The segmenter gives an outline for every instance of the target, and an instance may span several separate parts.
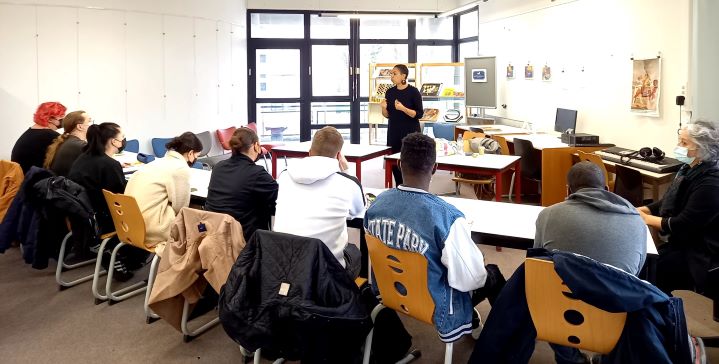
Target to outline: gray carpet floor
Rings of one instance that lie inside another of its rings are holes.
[[[22,261],[18,248],[12,248],[0,257],[0,329],[0,363],[242,363],[240,349],[218,326],[188,343],[184,343],[181,334],[162,320],[146,325],[142,305],[144,294],[110,306],[106,304],[95,305],[90,282],[60,292],[54,279],[54,266],[42,271],[34,270]],[[677,294],[684,298],[690,332],[697,335],[719,335],[719,325],[711,319],[711,301],[688,292],[682,292]],[[409,318],[403,318],[406,328],[413,336],[413,346],[423,351],[418,363],[442,363],[444,348],[432,327]],[[524,251],[504,249],[500,252],[489,246],[480,246],[486,262],[497,264],[505,276],[509,277],[524,259]],[[384,174],[379,160],[363,163],[363,185],[370,187],[382,187]],[[466,336],[454,345],[454,363],[465,363],[473,347],[473,340]],[[446,193],[454,190],[449,173],[439,171],[432,181],[431,192]],[[539,342],[530,363],[553,363],[553,354],[547,343]],[[489,314],[490,306],[484,301],[478,307],[484,319]],[[709,359],[719,363],[719,351],[710,348]],[[470,188],[464,187],[462,197],[473,198]],[[89,272],[91,267],[79,271]],[[350,239],[358,238],[355,232]]]

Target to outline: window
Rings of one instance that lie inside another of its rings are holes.
[[[267,91],[267,84],[265,82],[261,82],[260,85],[260,91],[264,92]]]
[[[258,135],[262,141],[299,141],[300,127],[300,103],[257,103],[256,107],[257,123],[257,131]]]
[[[350,20],[342,18],[322,16],[312,14],[310,18],[310,36],[314,39],[350,39]]]
[[[256,95],[259,98],[300,98],[300,51],[297,49],[256,49],[257,59],[256,72],[258,76]],[[260,62],[263,58],[266,62]],[[264,90],[262,84],[266,84]],[[267,84],[272,86],[267,88]],[[262,78],[262,82],[258,81]]]
[[[344,124],[350,124],[350,102],[313,102],[311,106],[311,121],[313,125]]]
[[[345,45],[312,45],[312,96],[340,96],[349,95],[349,48]]]
[[[408,20],[404,19],[395,19],[390,18],[386,19],[360,19],[360,39],[408,39]]]
[[[368,97],[369,93],[369,75],[367,75],[370,63],[404,63],[408,62],[408,44],[360,44],[360,51],[359,67],[360,71],[360,97]]]
[[[266,13],[251,13],[251,38],[304,38],[304,14],[288,14]]]
[[[461,15],[459,18],[460,23],[459,24],[459,38],[462,39],[470,37],[478,36],[478,11],[474,11],[469,13]]]
[[[478,56],[478,41],[473,41],[471,42],[459,43],[459,61],[464,63],[464,59],[467,57]]]
[[[417,46],[417,63],[448,63],[452,62],[452,45],[448,45],[444,46]]]
[[[445,18],[419,18],[416,22],[416,39],[440,39],[453,40],[453,25],[454,17],[447,17]]]

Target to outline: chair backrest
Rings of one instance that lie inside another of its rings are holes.
[[[522,176],[531,179],[540,180],[542,175],[541,154],[536,152],[531,141],[525,139],[515,138],[513,142],[514,146],[515,155],[521,157],[520,161]]]
[[[389,248],[376,237],[366,233],[366,240],[375,279],[384,305],[397,311],[429,324],[433,324],[433,317],[435,305],[428,288],[427,277],[427,262],[425,257],[418,253]]]
[[[218,129],[216,132],[217,138],[221,145],[224,150],[231,150],[230,144],[230,140],[236,129],[237,128],[233,126],[228,128],[222,129]]]
[[[603,173],[605,178],[605,186],[609,186],[609,179],[608,172],[604,163],[600,156],[593,153],[587,153],[583,151],[579,150],[578,154],[580,161],[588,161],[595,164],[595,165],[599,166]]]
[[[115,228],[118,238],[121,242],[129,244],[145,250],[152,251],[145,246],[145,240],[146,232],[145,223],[140,209],[134,197],[122,194],[116,194],[103,189],[103,194],[106,200]]]
[[[132,140],[127,140],[124,150],[131,152],[138,153],[139,151],[139,140],[137,139],[130,139]]]
[[[636,207],[642,206],[644,201],[643,180],[642,175],[640,171],[617,164],[615,166],[615,175],[616,175],[614,187],[614,192],[618,195],[626,199]]]
[[[173,139],[171,138],[152,138],[151,141],[152,146],[153,150],[153,153],[156,157],[161,158],[166,154],[167,150],[165,145]]]
[[[481,139],[485,137],[485,134],[480,132],[466,131],[464,131],[463,134],[463,140],[470,140],[474,138],[479,138]]]
[[[626,313],[611,313],[597,308],[577,299],[572,298],[572,294],[555,271],[553,262],[529,257],[525,262],[525,290],[528,306],[532,320],[537,332],[537,338],[551,343],[588,350],[598,353],[606,354],[613,350],[623,330],[626,319]]]
[[[248,128],[252,130],[256,133],[257,133],[257,126],[256,122],[251,122],[247,124],[247,128]]]
[[[197,134],[195,134],[202,144],[203,148],[201,152],[199,153],[198,157],[204,157],[208,155],[211,149],[212,145],[212,137],[210,132],[209,131],[205,131]]]
[[[510,154],[508,144],[506,140],[507,139],[502,136],[498,135],[493,135],[492,138],[493,139],[497,141],[500,147],[500,151],[502,155],[508,155]]]
[[[454,140],[454,130],[455,126],[453,124],[443,123],[433,123],[433,133],[435,138],[442,138],[450,141]]]

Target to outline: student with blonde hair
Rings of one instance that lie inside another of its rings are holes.
[[[63,120],[63,124],[64,133],[55,139],[52,144],[48,147],[43,167],[50,170],[58,176],[67,176],[74,162],[82,152],[83,147],[87,144],[87,130],[93,122],[92,118],[88,116],[85,111],[79,110],[67,114]]]

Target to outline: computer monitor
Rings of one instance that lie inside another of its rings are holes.
[[[576,130],[576,123],[577,111],[567,109],[557,108],[555,122],[554,130],[563,133],[569,129]]]

